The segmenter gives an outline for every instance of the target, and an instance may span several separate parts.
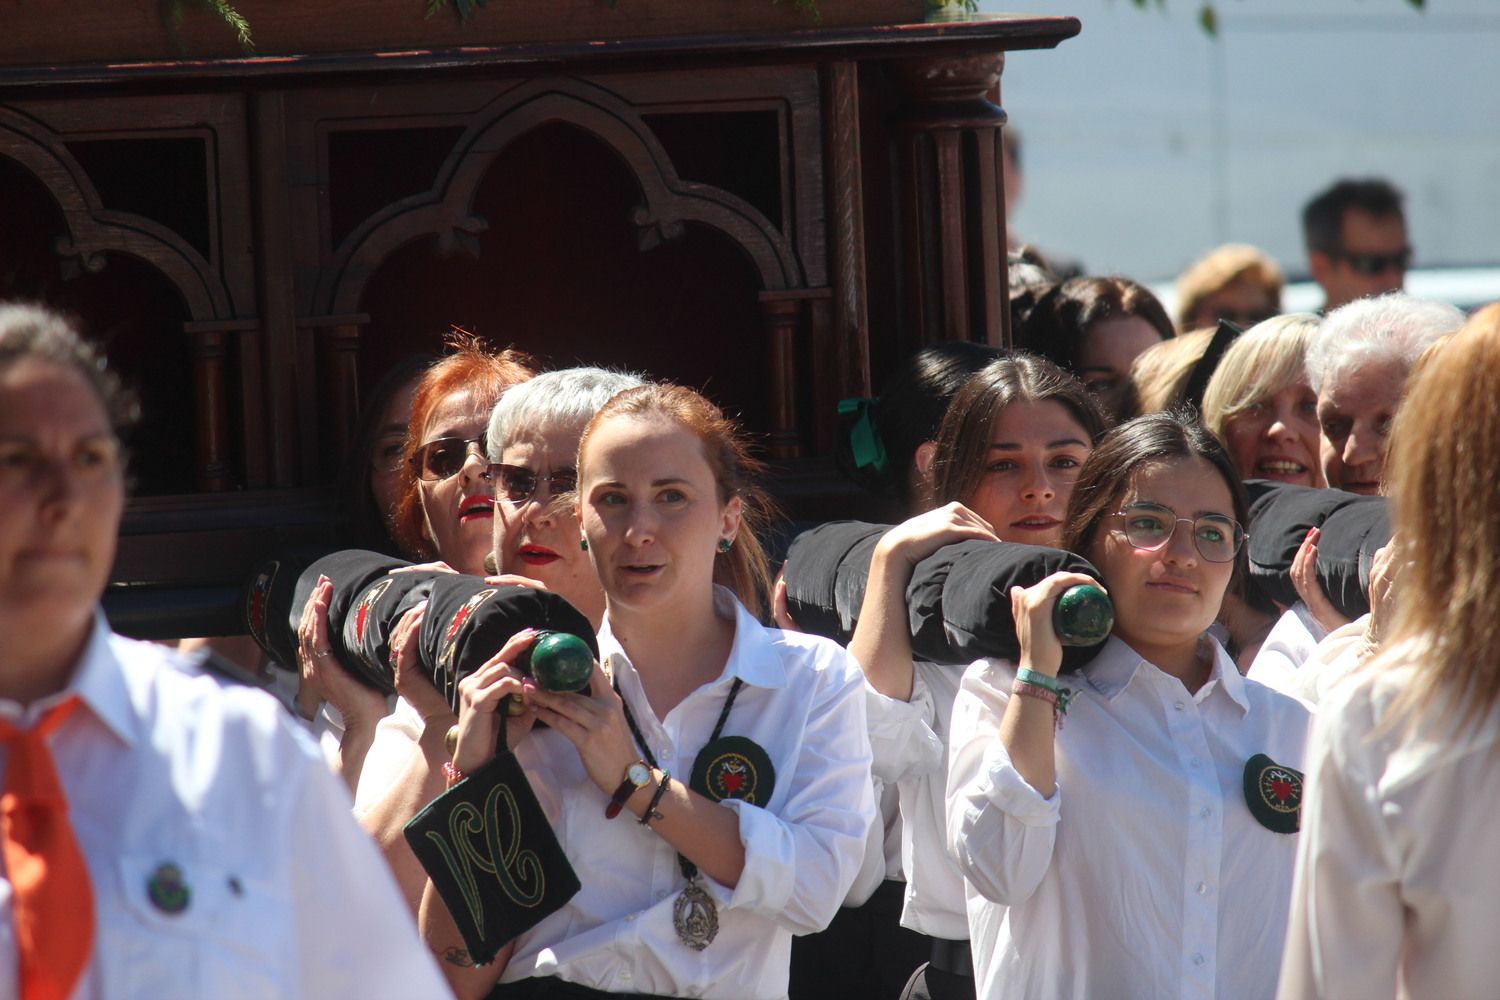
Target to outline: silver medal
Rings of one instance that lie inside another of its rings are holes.
[[[714,940],[719,930],[716,904],[706,890],[699,884],[695,875],[677,898],[674,905],[674,925],[676,932],[683,943],[697,951],[702,951]]]

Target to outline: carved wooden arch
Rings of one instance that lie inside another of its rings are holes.
[[[0,107],[0,154],[14,160],[35,176],[55,199],[64,216],[66,234],[57,240],[52,250],[61,258],[77,257],[83,270],[97,274],[106,264],[105,252],[116,252],[138,258],[159,271],[182,295],[192,320],[202,321],[228,318],[231,314],[229,294],[209,263],[179,235],[161,224],[135,214],[104,209],[92,182],[55,133],[42,124],[8,108]]]
[[[365,221],[341,243],[313,298],[326,315],[357,314],[367,280],[391,253],[420,236],[435,235],[444,246],[467,241],[489,224],[471,211],[478,185],[495,157],[516,138],[543,124],[562,122],[584,129],[616,152],[637,181],[643,197],[631,220],[639,229],[642,249],[680,234],[686,222],[701,223],[722,232],[748,255],[766,291],[801,287],[802,271],[791,243],[765,216],[743,199],[713,186],[680,180],[669,157],[638,112],[615,94],[581,79],[541,79],[523,84],[495,100],[457,142],[429,191],[396,201]]]

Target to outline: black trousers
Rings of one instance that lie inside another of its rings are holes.
[[[886,880],[862,907],[841,909],[826,931],[792,939],[789,992],[790,1000],[897,1000],[911,974],[930,957],[930,939],[900,925],[905,885],[901,881]]]

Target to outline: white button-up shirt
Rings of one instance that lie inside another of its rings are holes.
[[[68,691],[28,707],[0,700],[0,714],[17,727],[28,728],[47,709],[72,693],[83,702],[52,734],[48,742],[69,804],[69,815],[91,877],[96,916],[95,950],[73,999],[153,997],[274,998],[386,997],[435,998],[451,996],[381,855],[352,818],[347,790],[326,768],[313,742],[293,726],[273,698],[247,688],[223,688],[208,676],[192,676],[166,648],[114,636],[99,618]],[[0,878],[0,997],[14,996],[18,965],[9,877]],[[152,902],[151,884],[163,882],[165,866],[176,868],[188,893],[187,906],[175,914]]]
[[[1493,711],[1476,726],[1456,729],[1457,713],[1443,701],[1426,712],[1416,732],[1387,724],[1392,703],[1423,663],[1358,675],[1335,688],[1321,704],[1308,752],[1309,783],[1280,996],[1287,999],[1370,1000],[1395,997],[1470,998],[1500,995],[1500,836],[1500,769],[1494,765],[1500,749],[1500,713]]]
[[[980,660],[965,673],[954,712],[950,750],[948,844],[967,878],[969,923],[980,998],[1192,997],[1243,1000],[1273,996],[1281,955],[1297,836],[1269,831],[1251,815],[1242,786],[1247,759],[1262,752],[1278,763],[1301,769],[1309,715],[1301,703],[1241,677],[1217,642],[1210,677],[1195,695],[1112,636],[1092,663],[1065,682],[1077,692],[1056,739],[1057,786],[1045,798],[1020,778],[998,737],[1015,670],[1006,661]]]
[[[603,816],[608,797],[589,781],[574,747],[554,730],[533,731],[516,753],[583,887],[565,906],[519,937],[503,981],[550,975],[605,991],[771,1000],[787,994],[791,935],[819,931],[831,921],[859,870],[869,827],[875,817],[862,673],[845,651],[825,638],[764,628],[727,591],[718,588],[715,606],[722,616],[735,618],[735,640],[723,671],[658,720],[644,694],[638,675],[606,622],[599,636],[601,653],[657,762],[685,781],[701,748],[707,743],[735,678],[744,681],[721,734],[747,737],[766,750],[775,768],[775,791],[764,807],[733,800],[722,803],[736,813],[746,861],[736,888],[730,889],[701,874],[700,882],[718,904],[719,934],[702,953],[679,940],[673,925],[674,901],[685,885],[675,849],[627,813],[611,821]]]
[[[909,703],[874,695],[881,702],[871,702],[872,734],[877,773],[890,773],[897,781],[901,819],[901,864],[907,880],[901,925],[933,937],[955,940],[967,940],[968,932],[963,874],[946,851],[946,816],[947,738],[963,666],[913,661],[913,688]]]

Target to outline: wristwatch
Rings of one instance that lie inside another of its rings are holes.
[[[644,760],[639,760],[629,765],[620,784],[616,789],[605,810],[605,819],[613,819],[620,813],[629,797],[638,789],[649,785],[652,781],[651,769]]]

